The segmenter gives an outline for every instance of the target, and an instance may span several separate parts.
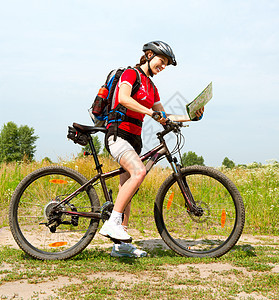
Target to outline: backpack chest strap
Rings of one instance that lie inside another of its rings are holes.
[[[130,117],[126,115],[127,111],[127,108],[120,104],[118,104],[116,108],[115,108],[109,113],[108,118],[108,124],[110,124],[112,123],[114,134],[114,141],[116,141],[118,129],[119,126],[123,121],[131,123],[136,125],[140,127],[142,127],[142,121],[139,120],[135,118]]]
[[[108,122],[108,124],[113,123],[117,123],[118,126],[122,121],[127,122],[128,122],[136,125],[140,127],[142,127],[142,121],[139,120],[135,118],[127,116],[126,114],[118,110],[113,110],[113,111],[109,113]]]

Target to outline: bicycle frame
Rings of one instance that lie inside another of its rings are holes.
[[[29,174],[19,183],[12,196],[9,209],[9,224],[14,238],[19,247],[29,255],[37,259],[47,260],[58,259],[67,259],[76,255],[85,249],[92,240],[97,232],[100,221],[105,222],[110,218],[114,207],[110,187],[110,181],[114,181],[115,176],[122,174],[120,179],[128,174],[124,173],[126,169],[120,168],[104,173],[90,135],[99,132],[107,133],[105,128],[89,126],[74,123],[68,130],[68,137],[76,143],[83,145],[89,142],[94,160],[89,163],[93,169],[96,164],[96,172],[89,181],[80,173],[65,166],[45,166]],[[158,145],[140,157],[148,173],[155,164],[166,157],[172,168],[171,173],[162,183],[154,200],[153,213],[158,232],[167,246],[179,255],[193,257],[219,257],[228,252],[237,242],[244,228],[245,216],[245,210],[242,198],[234,183],[226,176],[219,171],[205,166],[193,166],[182,169],[175,157],[175,153],[180,151],[184,141],[181,131],[182,123],[171,122],[167,122],[162,131],[156,134],[159,140]],[[174,149],[169,151],[167,140],[164,136],[173,131],[177,139]],[[118,243],[120,241],[110,238],[113,242]],[[143,199],[138,199],[141,204]],[[96,184],[100,185],[95,189]]]
[[[158,161],[161,157],[165,155],[172,168],[175,177],[184,197],[185,201],[185,205],[189,211],[196,214],[197,208],[191,192],[185,179],[182,178],[180,170],[180,166],[177,162],[176,158],[173,158],[167,146],[163,136],[171,130],[165,130],[162,132],[156,134],[160,142],[160,144],[144,154],[140,158],[142,162],[149,160],[146,165],[146,173],[148,173],[151,169]],[[102,166],[100,163],[90,134],[87,134],[90,146],[98,174],[93,177],[71,194],[69,195],[53,208],[55,209],[64,204],[66,204],[73,198],[86,189],[89,185],[93,184],[100,179],[100,181],[102,188],[106,201],[114,202],[107,188],[106,181],[107,179],[115,177],[121,174],[126,172],[122,167],[105,173],[104,174],[102,170]],[[86,212],[66,211],[62,212],[69,215],[75,215],[80,217],[101,219],[101,213],[97,212]]]

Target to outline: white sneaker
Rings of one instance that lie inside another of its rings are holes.
[[[107,237],[121,241],[128,242],[130,242],[132,239],[130,235],[125,231],[122,225],[118,225],[112,222],[105,221],[99,233],[104,236]]]
[[[123,242],[120,244],[114,244],[111,252],[111,256],[116,257],[143,257],[147,256],[147,252],[144,251],[136,248],[134,245],[127,243],[123,243]]]

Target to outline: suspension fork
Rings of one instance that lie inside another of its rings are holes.
[[[158,137],[161,142],[164,146],[165,152],[166,157],[171,166],[174,173],[173,174],[178,184],[184,198],[185,202],[185,206],[189,212],[196,214],[197,208],[196,210],[197,207],[192,194],[188,185],[185,178],[182,177],[181,171],[181,167],[178,163],[176,157],[172,157],[171,153],[170,153],[162,136],[159,135]]]
[[[177,162],[177,158],[173,158],[173,162],[171,164],[174,171],[174,176],[178,184],[184,198],[185,202],[185,206],[189,212],[190,212],[197,216],[202,216],[203,212],[202,208],[198,207],[197,206],[188,184],[185,177],[182,176],[180,163],[179,165]]]

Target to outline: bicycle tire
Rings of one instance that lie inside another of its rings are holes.
[[[83,175],[76,171],[63,166],[47,166],[39,169],[29,174],[19,183],[12,196],[9,209],[9,225],[14,238],[19,247],[25,252],[34,258],[44,260],[59,260],[71,258],[85,249],[92,240],[97,230],[99,223],[99,219],[93,219],[79,218],[63,214],[63,210],[82,211],[91,211],[96,212],[100,210],[99,200],[95,189],[90,185],[82,192],[77,195],[71,200],[69,205],[64,205],[61,209],[61,221],[70,223],[68,224],[59,224],[55,228],[55,232],[51,232],[50,228],[45,225],[49,212],[52,207],[60,202],[65,196],[70,194],[88,181]]]
[[[176,181],[174,174],[171,174],[162,184],[157,194],[154,207],[154,215],[158,231],[165,243],[174,251],[181,256],[196,257],[219,257],[225,254],[236,244],[242,233],[245,221],[245,210],[241,195],[232,181],[218,170],[209,167],[201,166],[191,166],[181,169],[181,174],[186,179],[197,205],[203,207],[204,213],[201,217],[194,216],[187,211],[184,199]]]

